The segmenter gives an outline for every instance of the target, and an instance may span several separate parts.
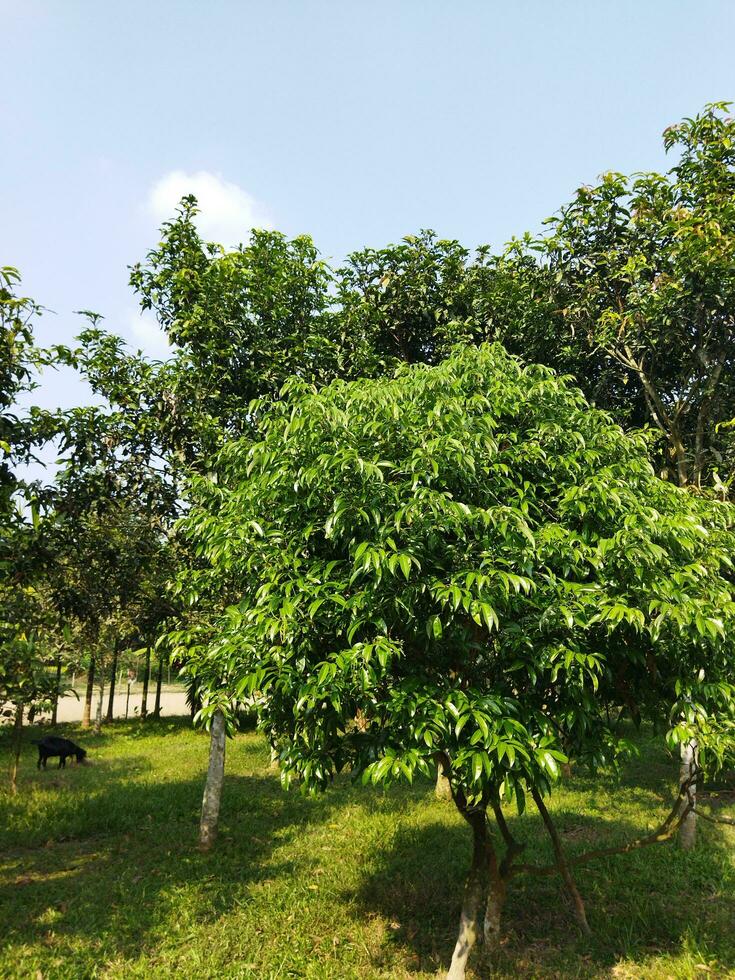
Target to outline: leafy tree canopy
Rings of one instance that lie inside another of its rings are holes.
[[[704,762],[715,766],[730,746],[731,728],[732,511],[728,505],[701,501],[653,475],[642,436],[628,437],[603,412],[590,409],[579,391],[543,367],[523,365],[495,345],[459,351],[436,368],[403,368],[390,380],[333,384],[319,394],[300,381],[289,381],[282,403],[263,419],[261,439],[231,443],[221,456],[217,485],[199,481],[200,504],[184,522],[199,555],[210,562],[212,586],[237,595],[199,667],[209,662],[214,685],[236,694],[261,693],[263,725],[280,745],[284,777],[298,776],[307,788],[324,787],[345,766],[376,782],[412,776],[444,755],[455,788],[479,804],[502,794],[522,801],[528,787],[547,793],[568,756],[596,765],[613,759],[618,746],[605,718],[605,704],[623,702],[672,710],[672,741],[699,734]]]
[[[667,173],[605,174],[596,186],[581,186],[573,200],[549,221],[550,233],[539,240],[514,243],[502,264],[502,277],[491,283],[490,296],[502,294],[502,284],[516,283],[515,306],[528,306],[529,298],[550,313],[546,318],[510,320],[500,335],[519,336],[528,357],[575,371],[586,392],[600,404],[633,424],[652,423],[662,434],[667,451],[664,466],[681,485],[698,484],[715,469],[727,480],[731,467],[732,439],[722,425],[735,415],[734,359],[735,343],[735,120],[728,116],[726,102],[706,106],[702,113],[665,130],[664,147],[679,157]],[[536,254],[540,261],[540,270],[529,273],[529,258]]]

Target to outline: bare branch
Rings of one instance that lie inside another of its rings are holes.
[[[598,858],[620,854],[628,853],[639,848],[665,842],[672,839],[684,819],[694,808],[694,801],[690,792],[691,785],[696,782],[696,775],[682,785],[675,803],[663,823],[652,833],[619,846],[593,850],[567,858],[567,865],[574,866],[587,863]],[[559,871],[557,864],[546,865],[518,864],[509,869],[509,875],[525,873],[541,876],[551,875]],[[687,800],[686,806],[682,806],[682,800],[685,796]]]
[[[556,867],[563,879],[574,905],[576,917],[580,927],[585,934],[590,934],[591,930],[587,921],[585,906],[570,870],[568,860],[564,854],[558,833],[550,815],[538,790],[532,788],[531,793],[551,839],[556,859]]]

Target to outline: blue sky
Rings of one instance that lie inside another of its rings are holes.
[[[42,319],[38,332],[41,342],[69,341],[81,325],[71,311],[87,307],[105,314],[107,326],[157,356],[163,350],[152,324],[140,321],[125,269],[157,242],[157,227],[185,189],[201,192],[206,233],[235,243],[253,222],[312,236],[323,253],[338,260],[353,248],[384,244],[426,227],[471,246],[485,241],[499,246],[512,235],[534,230],[580,186],[609,168],[624,171],[665,167],[660,131],[710,101],[735,98],[735,2],[708,0],[555,0],[456,0],[259,0],[146,0],[0,0],[0,124],[0,263],[20,267],[26,292],[57,312]],[[82,395],[68,375],[48,375],[36,399],[47,405],[75,403]]]

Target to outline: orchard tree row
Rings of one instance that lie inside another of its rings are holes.
[[[25,710],[48,705],[58,693],[61,664],[87,658],[89,692],[99,687],[97,719],[123,650],[152,649],[181,669],[212,745],[202,816],[201,845],[215,841],[226,741],[243,703],[255,709],[286,783],[321,791],[343,770],[373,785],[439,772],[472,833],[473,855],[450,977],[460,978],[477,935],[496,942],[506,890],[515,874],[559,872],[585,930],[585,908],[545,802],[567,766],[620,766],[632,748],[621,735],[620,716],[666,724],[668,744],[682,755],[679,792],[659,830],[629,846],[669,840],[679,827],[692,844],[697,783],[733,762],[735,727],[732,479],[735,475],[735,123],[718,103],[663,133],[673,166],[665,173],[605,174],[596,186],[582,186],[536,238],[526,235],[501,250],[467,248],[426,231],[383,249],[364,249],[331,268],[308,238],[256,230],[235,250],[201,240],[195,199],[186,197],[145,261],[132,267],[130,280],[144,310],[153,311],[171,346],[164,362],[133,352],[91,312],[74,346],[37,349],[31,329],[42,308],[22,295],[16,271],[5,268],[0,292],[1,372],[0,700],[13,715],[19,740]],[[63,412],[14,409],[42,370],[74,368],[93,390],[95,404]],[[504,805],[537,806],[556,858],[550,868],[527,866],[502,814]],[[28,480],[19,468],[52,445],[60,461],[52,478]]]

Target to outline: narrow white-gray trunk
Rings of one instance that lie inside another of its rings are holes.
[[[104,680],[102,680],[99,689],[99,696],[97,704],[94,726],[94,730],[95,734],[101,734],[102,715],[102,711],[104,695]]]
[[[463,910],[461,918],[459,935],[454,950],[449,970],[446,976],[446,980],[465,980],[467,963],[470,953],[478,938],[478,926],[477,917]]]
[[[484,812],[475,814],[468,818],[473,828],[473,853],[472,862],[465,885],[459,932],[446,980],[464,980],[468,958],[472,949],[479,937],[482,926],[481,919],[483,905],[486,899],[488,865],[491,855],[487,835]]]
[[[435,795],[437,799],[452,801],[452,795],[451,788],[443,760],[440,760],[437,765],[437,777],[435,787]]]
[[[210,733],[210,749],[208,770],[204,790],[200,825],[199,846],[200,850],[207,851],[211,849],[217,836],[217,831],[225,764],[226,727],[224,714],[217,709],[212,719]]]
[[[499,945],[501,933],[501,925],[502,913],[505,900],[505,885],[497,883],[489,889],[483,925],[484,940],[489,949],[494,949]]]
[[[684,784],[690,780],[695,773],[698,760],[697,743],[693,740],[687,743],[682,743],[680,747],[680,785]],[[696,843],[696,828],[697,822],[696,811],[692,810],[686,815],[679,828],[679,842],[681,847],[686,850],[693,849]],[[696,804],[696,782],[692,782],[689,789],[689,794]],[[685,796],[682,801],[682,806],[686,806],[688,801]]]

